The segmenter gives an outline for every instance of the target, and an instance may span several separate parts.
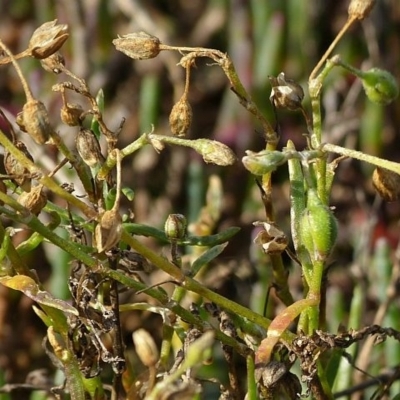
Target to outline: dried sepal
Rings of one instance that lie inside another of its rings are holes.
[[[11,176],[11,180],[23,190],[27,192],[31,191],[31,175],[28,169],[27,169],[5,148],[4,159],[4,165],[6,173]],[[33,162],[33,158],[28,151],[24,143],[18,140],[14,141],[14,146],[22,152],[29,159]]]
[[[175,136],[181,137],[185,137],[191,125],[192,121],[192,115],[193,115],[191,106],[187,99],[186,93],[179,99],[179,101],[175,103],[170,113],[169,118],[169,123],[171,131]]]
[[[302,88],[299,84],[292,80],[286,78],[284,73],[282,72],[276,77],[270,76],[269,79],[271,83],[272,87],[270,98],[271,102],[278,108],[282,108],[294,111],[302,107],[302,101],[304,97],[304,92]]]
[[[95,167],[103,162],[104,158],[101,152],[101,148],[99,142],[93,132],[89,129],[81,128],[78,133],[76,139],[76,148],[82,159],[89,167]]]
[[[145,32],[141,31],[142,32],[131,33],[117,38],[112,41],[117,50],[120,51],[129,57],[133,59],[139,60],[150,59],[156,57],[159,53],[161,49],[160,46],[160,41],[157,37],[150,35]]]
[[[29,42],[28,47],[30,51],[32,56],[39,59],[44,59],[48,57],[53,54],[61,48],[64,43],[68,38],[68,26],[65,24],[57,24],[57,20],[53,20],[45,23],[35,30]]]
[[[400,175],[396,173],[383,168],[377,167],[374,171],[372,177],[372,182],[375,189],[378,193],[385,201],[392,202],[398,200],[400,197]]]
[[[40,62],[44,70],[55,74],[59,74],[63,71],[65,64],[65,60],[61,53],[57,52],[55,52],[55,53],[44,59],[40,60]]]
[[[52,135],[54,131],[50,124],[48,112],[44,104],[40,100],[31,99],[26,102],[23,108],[22,113],[22,122],[24,131],[28,133],[34,141],[38,144],[43,144],[47,142]]]
[[[38,185],[33,187],[30,192],[23,192],[18,198],[18,203],[28,209],[33,215],[38,215],[45,206],[47,202],[47,196],[44,190],[43,185]]]
[[[261,246],[266,254],[280,254],[285,251],[288,245],[288,240],[284,232],[277,227],[274,223],[257,221],[252,224],[258,226],[262,226],[265,228],[259,232],[254,239],[254,243],[261,245]]]
[[[84,111],[81,105],[74,103],[67,103],[62,106],[62,107],[60,111],[60,115],[61,119],[66,125],[71,126],[80,126],[82,121],[81,120],[81,116]]]
[[[367,17],[374,6],[376,2],[376,0],[351,0],[350,4],[348,8],[348,12],[349,18],[358,19],[358,20],[362,20]]]
[[[111,250],[113,248],[118,244],[121,238],[122,232],[122,218],[117,209],[114,209],[105,211],[102,215],[95,229],[95,245],[98,252],[100,253]]]

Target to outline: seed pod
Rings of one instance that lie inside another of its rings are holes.
[[[315,189],[309,189],[307,195],[307,206],[302,215],[300,223],[300,236],[301,242],[309,253],[312,259],[317,260],[325,260],[329,255],[337,238],[337,225],[336,220],[330,208],[323,204],[316,193]]]
[[[103,162],[104,158],[102,154],[99,142],[93,132],[89,129],[81,128],[78,133],[76,139],[76,148],[82,159],[89,167],[94,167],[98,165]]]
[[[168,239],[181,239],[185,236],[187,224],[187,221],[185,216],[181,214],[170,214],[168,216],[164,226],[165,233]]]
[[[63,56],[58,52],[57,52],[44,59],[40,60],[40,62],[42,66],[45,71],[57,74],[60,74],[63,70],[65,65],[65,61]]]
[[[292,80],[286,78],[284,73],[282,72],[276,77],[269,76],[272,87],[270,98],[271,102],[278,108],[282,108],[294,111],[301,108],[301,104],[304,97],[304,92],[302,88],[299,84]]]
[[[66,125],[73,126],[77,126],[81,125],[81,121],[82,122],[80,118],[83,112],[83,108],[78,104],[72,103],[65,103],[61,109],[60,113],[61,119]]]
[[[350,4],[348,8],[348,14],[350,18],[355,18],[359,20],[362,20],[367,17],[374,6],[376,2],[376,0],[351,0]]]
[[[274,151],[264,150],[256,153],[251,151],[247,150],[246,155],[242,160],[242,162],[246,169],[250,171],[253,175],[263,175],[274,171],[281,165],[287,161],[287,155],[280,151]]]
[[[39,59],[43,59],[48,57],[53,54],[60,49],[69,36],[68,31],[68,26],[65,24],[57,24],[57,20],[53,20],[45,23],[35,30],[29,42],[28,47],[30,51],[32,56]]]
[[[5,149],[4,160],[4,165],[6,173],[11,176],[11,180],[16,184],[23,190],[27,192],[31,191],[31,179],[30,175],[29,170],[24,167],[19,161],[14,158],[14,156]],[[28,151],[24,143],[20,141],[16,140],[13,145],[26,155],[26,157],[33,161],[33,158]]]
[[[42,102],[38,100],[28,100],[24,106],[22,112],[23,125],[26,131],[32,138],[37,144],[43,144],[47,142],[52,134],[53,134],[53,130],[50,124],[49,119],[48,113],[46,108]]]
[[[398,97],[399,92],[399,88],[397,83],[394,77],[387,71],[377,68],[373,68],[368,71],[362,73],[361,78],[362,80],[362,84],[366,94],[370,101],[382,105],[386,105],[390,103]]]
[[[141,361],[146,367],[150,367],[155,365],[159,358],[159,353],[156,345],[153,338],[151,336],[145,329],[139,329],[133,332],[132,337],[136,352]]]
[[[148,34],[144,32],[136,32],[119,37],[112,42],[118,51],[120,51],[125,54],[129,57],[133,59],[139,60],[150,59],[156,57],[159,53],[161,49],[160,46],[160,40],[156,37]]]
[[[208,139],[198,139],[190,141],[191,146],[195,151],[201,155],[206,163],[210,163],[221,166],[225,166],[232,165],[237,159],[234,153],[229,147],[224,144],[217,141],[212,140]]]
[[[47,196],[43,189],[43,185],[38,185],[33,187],[30,192],[23,192],[18,198],[18,203],[28,209],[33,215],[38,215],[45,206],[47,202]]]
[[[385,201],[392,202],[398,200],[400,197],[400,175],[392,171],[383,168],[377,167],[374,171],[372,177],[372,182],[374,187],[378,193]]]
[[[121,238],[122,232],[122,218],[117,210],[112,209],[104,212],[100,218],[100,220],[95,229],[95,245],[99,253],[103,252],[108,251],[114,247],[118,244]]]
[[[189,102],[188,103],[186,93],[181,98],[173,107],[170,114],[169,119],[170,128],[173,135],[180,137],[185,137],[191,125],[192,121],[192,109]]]

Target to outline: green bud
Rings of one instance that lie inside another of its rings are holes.
[[[396,99],[399,93],[399,88],[397,83],[393,75],[386,71],[381,69],[373,68],[368,71],[362,73],[361,77],[363,86],[367,96],[369,100],[375,103],[382,105],[386,105],[390,103],[395,99]]]
[[[250,171],[253,175],[263,175],[267,173],[272,172],[277,169],[277,167],[281,165],[287,161],[287,156],[283,153],[279,151],[271,151],[265,150],[257,153],[250,151],[246,151],[247,156],[243,157],[242,161],[246,169]]]
[[[309,253],[312,259],[317,260],[325,260],[329,255],[337,238],[337,225],[336,220],[330,208],[322,203],[314,189],[309,189],[307,195],[307,206],[301,217],[300,226],[300,234],[301,242]]]
[[[164,228],[166,236],[170,239],[183,239],[186,233],[187,221],[185,216],[181,214],[170,214],[166,220]]]

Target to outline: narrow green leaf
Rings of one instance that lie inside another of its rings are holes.
[[[220,254],[222,253],[222,252],[226,247],[228,243],[222,243],[224,244],[217,245],[209,249],[205,252],[193,262],[191,270],[192,274],[192,276],[194,276],[199,272],[202,267],[206,265]]]

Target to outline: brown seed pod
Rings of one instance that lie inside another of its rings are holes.
[[[23,108],[22,113],[23,125],[26,131],[32,138],[37,144],[43,144],[47,142],[52,134],[53,130],[50,124],[47,109],[41,101],[32,99],[27,101]]]
[[[106,211],[101,215],[100,220],[95,229],[95,244],[96,248],[99,253],[103,252],[108,251],[114,247],[118,244],[121,238],[122,232],[122,218],[117,209],[113,209]]]
[[[151,335],[144,329],[138,329],[132,333],[132,337],[136,352],[138,356],[141,361],[146,367],[150,367],[156,364],[159,358],[159,353],[156,345]]]
[[[45,71],[57,74],[59,74],[63,71],[65,63],[65,60],[61,53],[57,52],[44,59],[40,60],[40,62],[42,66]]]
[[[386,201],[391,202],[399,200],[400,196],[400,175],[384,168],[376,167],[373,173],[372,178],[372,182],[375,189],[382,198]]]
[[[270,98],[271,102],[278,108],[282,108],[294,111],[302,107],[302,101],[304,97],[304,92],[302,88],[299,84],[292,80],[286,78],[284,73],[282,72],[276,77],[270,76],[269,79],[271,83],[272,87]]]
[[[359,20],[362,20],[367,17],[374,6],[376,2],[376,0],[351,0],[350,4],[348,8],[348,13],[350,18],[355,18]]]
[[[83,108],[78,104],[72,103],[65,103],[61,109],[60,113],[61,119],[66,125],[73,126],[77,126],[81,125],[81,121],[82,122],[80,118],[83,112]]]
[[[30,51],[32,56],[38,59],[44,59],[48,57],[53,54],[60,49],[69,36],[68,31],[68,26],[65,24],[57,24],[57,20],[53,20],[45,23],[35,30],[29,42],[28,48]]]
[[[112,42],[118,51],[120,51],[125,54],[129,57],[137,60],[150,59],[155,57],[159,54],[160,50],[160,40],[156,37],[148,34],[144,32],[136,32],[119,37]]]
[[[6,173],[11,176],[12,181],[18,185],[22,189],[28,193],[31,189],[31,179],[30,175],[29,170],[24,167],[19,161],[15,159],[13,155],[6,150],[4,156],[4,165]],[[26,155],[26,157],[33,161],[33,158],[28,151],[24,143],[18,140],[16,140],[13,145]]]
[[[191,125],[192,121],[192,109],[189,102],[188,103],[186,93],[181,98],[173,107],[170,114],[169,119],[170,128],[173,135],[180,137],[185,137]]]
[[[76,148],[82,159],[89,167],[94,167],[99,164],[103,162],[104,158],[102,154],[99,142],[93,132],[89,129],[81,128],[78,133],[76,139]]]
[[[38,185],[33,187],[30,192],[24,192],[20,195],[18,199],[18,203],[28,209],[33,215],[38,215],[45,206],[47,202],[47,196],[43,189],[43,185]]]

